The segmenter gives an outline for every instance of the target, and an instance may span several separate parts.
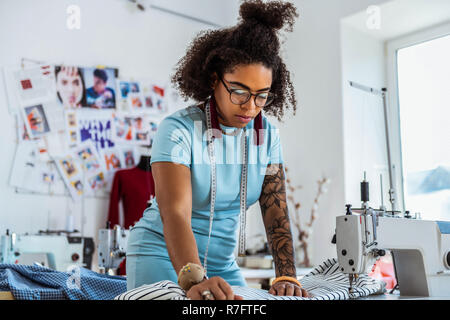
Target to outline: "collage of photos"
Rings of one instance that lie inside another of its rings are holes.
[[[17,142],[35,142],[35,146],[45,144],[54,162],[53,174],[43,174],[39,180],[43,187],[34,189],[44,190],[57,181],[65,184],[73,200],[78,200],[81,195],[97,195],[110,190],[114,173],[118,170],[136,166],[139,155],[137,147],[151,148],[160,121],[168,112],[167,89],[155,81],[142,78],[136,80],[119,78],[119,69],[110,67],[90,67],[63,65],[38,64],[25,67],[4,67],[3,71],[8,94],[9,112],[15,116],[17,125]],[[58,171],[61,176],[56,178]]]
[[[166,113],[168,109],[164,88],[155,84],[155,83],[149,80],[132,81],[118,80],[118,86],[120,91],[119,106],[119,111],[124,112],[139,113],[143,113],[156,116],[160,116]]]
[[[131,144],[146,146],[150,146],[150,130],[149,121],[147,116],[135,116],[131,115],[127,116],[119,115],[114,115],[114,128],[113,132],[114,136],[114,141],[118,143]]]

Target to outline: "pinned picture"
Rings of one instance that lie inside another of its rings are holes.
[[[80,67],[70,66],[55,66],[56,92],[58,100],[62,104],[64,108],[75,109],[83,107],[86,103],[85,88],[85,84]]]
[[[112,68],[82,68],[82,73],[85,84],[86,107],[98,109],[112,109],[116,108],[116,79],[118,75],[118,69]]]
[[[68,113],[68,126],[71,127],[76,127],[76,114],[74,113]]]
[[[46,184],[52,184],[54,182],[55,178],[55,177],[54,173],[50,172],[42,172],[42,182]]]
[[[45,151],[40,148],[40,144],[38,140],[29,140],[20,142],[17,146],[11,171],[9,182],[16,190],[36,192],[45,194],[51,192],[57,194],[64,194],[65,188],[62,180],[56,169],[55,163],[49,159],[49,155]]]
[[[130,115],[126,116],[116,115],[114,117],[114,131],[113,129],[114,138],[113,138],[116,143],[123,143],[139,145],[149,145],[150,141],[149,129],[149,125],[146,116],[138,116]]]
[[[81,181],[79,180],[75,180],[77,181],[72,181],[70,182],[73,188],[78,195],[82,195],[83,191],[83,185]]]
[[[39,103],[39,105],[30,106],[23,108],[23,113],[25,122],[27,129],[27,131],[31,138],[38,138],[45,135],[50,132],[50,128],[48,122],[47,117],[45,113],[43,105]]]
[[[109,193],[111,188],[115,172],[118,170],[125,168],[121,148],[116,145],[114,148],[110,148],[108,149],[102,150],[101,155],[105,168],[106,173],[105,178],[108,191]]]
[[[88,178],[88,182],[91,189],[94,190],[99,190],[103,188],[105,186],[106,182],[105,177],[103,172],[99,172],[99,173],[95,175],[90,178]]]
[[[124,161],[124,164],[125,168],[130,168],[135,166],[137,162],[136,159],[138,158],[136,154],[136,151],[133,149],[122,148],[122,152]]]
[[[62,169],[63,169],[64,175],[67,178],[69,178],[77,174],[77,170],[72,158],[68,157],[59,160],[59,163]]]
[[[130,82],[130,87],[129,100],[130,106],[132,111],[137,111],[142,110],[143,106],[143,103],[140,88],[140,84],[137,82]]]
[[[144,111],[151,114],[156,115],[161,115],[167,112],[168,110],[165,94],[165,88],[152,82],[148,81],[142,81],[142,94],[144,102]]]
[[[78,139],[77,138],[77,132],[75,131],[69,131],[69,145],[71,146],[75,146],[76,144]]]
[[[142,94],[141,88],[141,84],[137,81],[131,81],[119,80],[118,85],[120,89],[121,95],[120,93],[120,98],[118,103],[120,106],[120,111],[127,112],[140,112],[144,110],[144,100]]]
[[[77,120],[76,111],[72,110],[70,111],[66,110],[65,115],[66,128],[65,133],[66,133],[67,145],[71,148],[76,146],[78,141],[77,126]]]
[[[123,112],[129,112],[130,110],[129,108],[128,95],[130,91],[130,83],[127,81],[118,80],[117,83],[118,83],[118,87],[120,91],[119,99],[117,99],[117,110]]]
[[[30,67],[28,66],[24,68],[16,66],[4,66],[4,75],[6,88],[8,95],[8,106],[11,113],[16,113],[19,108],[31,105],[35,105],[54,100],[55,96],[55,85],[54,68],[52,65],[42,64],[41,64]]]
[[[95,149],[92,144],[88,142],[86,143],[76,149],[75,153],[77,157],[81,162],[84,170],[88,172],[94,172],[100,169],[101,169],[100,159]]]
[[[123,166],[123,160],[121,159],[121,155],[120,151],[115,148],[110,148],[112,149],[107,149],[102,152],[103,158],[105,165],[106,170],[109,171],[114,171],[122,168]]]
[[[28,133],[27,128],[21,116],[22,115],[16,114],[17,135],[17,137],[19,142],[31,140],[31,139]]]
[[[149,125],[150,143],[150,148],[153,144],[153,140],[156,134],[159,124],[160,120],[151,120],[149,121]]]
[[[119,87],[122,99],[126,99],[127,98],[130,91],[130,83],[126,81],[121,81],[120,79],[119,83]]]
[[[110,148],[114,146],[114,141],[112,140],[112,136],[113,116],[109,113],[101,113],[91,110],[84,110],[80,111],[77,111],[77,133],[78,145],[87,140],[92,141],[97,151]]]

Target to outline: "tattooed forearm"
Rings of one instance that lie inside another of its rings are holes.
[[[272,253],[274,260],[276,272],[276,276],[291,276],[295,277],[296,271],[293,255],[294,257],[292,242],[292,236],[290,230],[288,217],[287,216],[280,216],[273,219],[270,226],[266,227]]]
[[[285,179],[281,164],[277,165],[269,164],[267,168],[265,178],[263,182],[261,194],[259,200],[260,205],[262,214],[264,219],[269,212],[273,210],[278,212],[281,210],[287,215],[286,191],[285,188]]]
[[[292,236],[290,226],[286,199],[285,180],[283,168],[281,164],[268,166],[266,175],[263,183],[261,195],[259,201],[270,248],[271,248],[276,270],[276,276],[296,276]]]

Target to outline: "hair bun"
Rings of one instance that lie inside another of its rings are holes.
[[[296,18],[298,16],[296,9],[292,3],[280,1],[274,1],[264,2],[260,0],[247,0],[240,5],[240,16],[243,23],[248,22],[257,22],[275,30],[281,30],[285,24],[287,25],[286,30],[291,31]]]

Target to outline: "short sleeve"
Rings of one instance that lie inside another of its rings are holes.
[[[269,142],[270,140],[269,160],[269,164],[284,164],[283,157],[282,147],[279,134],[279,129],[272,125],[269,133],[270,137]]]
[[[191,158],[192,134],[187,123],[181,119],[170,116],[161,121],[159,125],[153,142],[151,154],[151,164],[155,162],[172,162],[185,165],[190,168],[191,166]]]

